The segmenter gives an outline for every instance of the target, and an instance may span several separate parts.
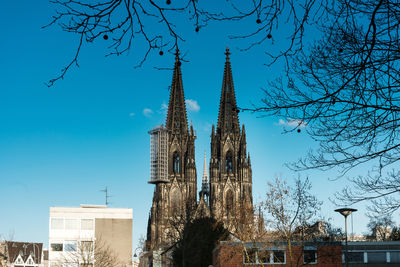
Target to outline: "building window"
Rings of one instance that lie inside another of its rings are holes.
[[[313,264],[317,263],[317,251],[315,250],[304,250],[303,255],[303,259],[305,264]]]
[[[353,263],[364,263],[364,252],[348,252],[347,256],[348,260],[348,262]]]
[[[225,172],[228,173],[232,173],[233,167],[233,162],[232,164],[233,158],[232,153],[233,152],[229,151],[226,153],[225,162]]]
[[[64,229],[64,219],[62,218],[51,218],[51,229],[54,230],[60,230]]]
[[[279,250],[277,251],[273,251],[273,263],[285,263],[285,252],[283,251],[279,251]]]
[[[81,241],[80,244],[80,250],[84,251],[82,252],[90,253],[94,250],[93,247],[93,242],[91,241]]]
[[[180,193],[177,189],[173,189],[172,193],[171,191],[171,196],[170,200],[171,204],[171,214],[172,216],[177,215],[177,214],[180,210],[181,197]]]
[[[174,174],[179,174],[180,172],[180,158],[178,152],[174,152],[173,157],[173,170]]]
[[[257,254],[258,254],[258,261],[261,263],[266,264],[270,263],[272,259],[271,258],[271,252],[267,250],[259,250]]]
[[[386,263],[386,252],[367,252],[367,255],[368,263]]]
[[[228,190],[226,194],[225,201],[225,210],[226,216],[229,216],[233,211],[233,202],[234,202],[232,190]]]
[[[257,263],[257,250],[254,248],[249,248],[244,251],[244,263]]]
[[[65,219],[65,229],[68,230],[75,230],[79,229],[79,223],[78,219]]]
[[[391,251],[390,254],[390,262],[393,263],[400,263],[400,252],[398,251]]]
[[[82,219],[81,222],[81,230],[93,230],[93,219]]]
[[[21,257],[23,254],[24,253],[20,253],[23,251],[20,251],[19,255],[20,254],[15,262],[17,264],[24,264],[24,263]]]
[[[63,251],[63,244],[61,243],[51,243],[50,248],[51,246],[51,251]]]
[[[75,241],[66,241],[64,244],[64,251],[69,252],[75,252],[77,249],[77,242]]]
[[[259,250],[255,248],[247,248],[243,253],[244,259],[244,263],[247,264],[285,264],[286,262],[286,256],[285,251],[281,250],[263,250],[261,249]]]

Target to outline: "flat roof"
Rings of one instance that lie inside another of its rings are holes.
[[[110,208],[104,205],[95,205],[81,204],[81,207],[50,207],[50,217],[58,217],[81,218],[83,217],[88,218],[103,218],[124,219],[132,219],[133,215],[133,210],[130,208]]]

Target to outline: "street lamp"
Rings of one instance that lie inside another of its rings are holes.
[[[356,212],[357,210],[358,209],[348,208],[339,208],[341,209],[336,209],[335,212],[338,212],[345,217],[345,233],[346,237],[345,244],[345,262],[347,267],[348,265],[348,260],[347,256],[348,252],[348,243],[347,226],[347,216],[351,214],[352,212]]]

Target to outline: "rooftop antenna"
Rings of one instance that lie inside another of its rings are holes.
[[[105,204],[107,207],[109,203],[110,205],[110,202],[108,201],[111,196],[108,194],[108,188],[106,185],[105,189],[99,191],[106,193],[105,194]]]

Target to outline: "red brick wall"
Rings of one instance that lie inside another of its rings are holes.
[[[319,246],[317,250],[317,264],[303,264],[303,254],[302,256],[303,247],[299,246],[293,246],[292,251],[293,267],[297,266],[312,267],[342,267],[342,259],[341,255],[342,253],[341,246]],[[232,245],[222,244],[216,248],[213,254],[213,267],[236,267],[257,266],[261,266],[261,264],[244,264],[243,259],[243,245]],[[262,266],[271,266],[290,267],[290,259],[289,252],[290,251],[286,250],[286,264],[265,264]]]

